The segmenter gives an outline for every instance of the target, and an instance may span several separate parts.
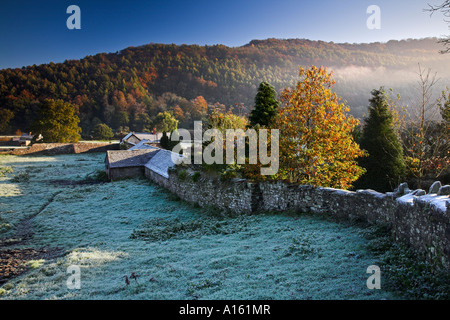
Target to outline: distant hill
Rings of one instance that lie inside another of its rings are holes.
[[[437,53],[442,48],[435,38],[416,40],[411,39],[384,43],[354,44],[292,39],[282,40],[278,39],[254,40],[245,46],[232,48],[222,45],[208,46],[156,44],[128,48],[116,53],[102,53],[82,59],[22,68],[0,70],[0,111],[9,110],[15,115],[3,133],[12,133],[18,129],[26,131],[35,116],[37,103],[45,98],[62,99],[73,103],[79,110],[83,135],[88,136],[96,123],[106,123],[114,129],[129,127],[132,131],[149,129],[152,120],[160,111],[171,111],[180,121],[180,126],[189,127],[192,120],[201,118],[205,111],[197,97],[202,96],[209,104],[227,108],[240,104],[244,104],[234,110],[246,113],[251,110],[256,89],[261,81],[268,81],[280,92],[284,87],[294,85],[298,79],[298,66],[322,65],[335,72],[336,90],[349,104],[354,115],[360,118],[366,111],[371,90],[383,86],[393,89],[404,97],[408,103],[413,103],[417,91],[415,87],[419,62],[423,68],[432,68],[442,79],[436,89],[437,93],[450,84],[450,56]]]

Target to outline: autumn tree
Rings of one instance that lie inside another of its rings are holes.
[[[92,132],[94,139],[101,140],[110,140],[114,138],[114,134],[111,128],[105,124],[101,123],[95,126]]]
[[[178,105],[173,108],[173,114],[175,118],[181,122],[185,120],[185,114],[183,110],[183,109],[179,108],[181,107],[179,106]]]
[[[76,109],[72,104],[59,100],[47,99],[39,105],[38,115],[31,127],[33,133],[38,134],[42,134],[45,142],[55,142],[62,143],[77,142],[80,138],[80,132],[81,130],[77,124],[81,121],[76,114]]]
[[[245,117],[236,115],[231,112],[221,112],[217,110],[213,110],[211,114],[208,117],[207,123],[209,128],[218,129],[224,134],[227,129],[245,129],[248,124],[248,120]]]
[[[230,111],[226,112],[220,112],[219,109],[213,109],[211,113],[208,117],[207,125],[207,129],[219,130],[217,131],[221,134],[210,138],[212,140],[204,142],[203,147],[208,149],[208,145],[214,145],[214,155],[218,151],[222,154],[223,158],[221,163],[208,164],[204,164],[205,167],[209,167],[219,172],[223,178],[229,178],[236,177],[242,169],[237,160],[237,155],[234,151],[235,146],[239,147],[238,139],[245,139],[245,134],[244,132],[249,123],[247,118],[245,117],[234,114]],[[231,156],[227,154],[231,149],[233,154]],[[248,150],[247,151],[244,145],[244,153],[247,154]],[[221,141],[215,139],[220,139],[221,136]]]
[[[159,113],[156,118],[154,122],[154,125],[157,130],[164,133],[165,132],[172,132],[176,130],[178,126],[178,120],[175,119],[172,114],[168,112],[163,112],[165,113]]]
[[[219,130],[222,136],[222,144],[223,150],[226,150],[227,138],[231,139],[233,146],[234,146],[235,139],[233,139],[238,137],[227,137],[227,130],[231,129],[236,130],[236,134],[243,133],[248,125],[248,119],[242,116],[234,114],[230,111],[226,112],[221,112],[217,110],[213,110],[211,114],[208,117],[207,125],[207,129],[215,129]],[[224,157],[227,152],[223,152]],[[223,163],[226,163],[225,158]]]
[[[203,96],[199,96],[193,100],[192,103],[192,110],[191,115],[193,120],[199,120],[206,116],[208,107],[207,101],[205,100]]]
[[[254,108],[251,112],[249,119],[252,127],[256,126],[258,124],[263,127],[267,127],[272,122],[276,115],[279,107],[280,103],[277,99],[277,94],[274,88],[270,84],[266,82],[262,82],[259,87],[257,94],[255,98],[255,104]]]
[[[209,112],[211,113],[215,111],[215,112],[224,113],[228,110],[227,109],[226,106],[218,102],[217,101],[214,105],[210,106]]]
[[[156,117],[155,121],[154,122],[154,127],[159,131],[163,133],[162,138],[161,136],[160,143],[161,147],[165,149],[169,149],[170,144],[170,140],[168,135],[167,134],[168,132],[172,132],[176,130],[177,130],[179,121],[175,119],[175,117],[169,112],[165,112],[163,113],[159,113]]]
[[[356,162],[357,158],[363,156],[363,152],[353,139],[352,131],[359,122],[348,114],[349,109],[331,89],[335,82],[332,78],[332,73],[328,73],[326,69],[312,66],[307,70],[300,68],[299,72],[300,80],[294,88],[286,88],[283,92],[281,98],[283,105],[279,110],[279,114],[275,126],[280,129],[280,176],[298,183],[330,187],[349,188],[353,182],[359,178],[364,171]]]
[[[365,123],[360,141],[360,147],[368,152],[368,156],[361,158],[359,164],[367,171],[355,184],[357,188],[374,189],[381,192],[392,191],[404,176],[405,166],[401,141],[394,123],[395,118],[393,110],[389,104],[387,95],[383,88],[372,91],[372,97],[369,101],[369,116],[364,119]]]

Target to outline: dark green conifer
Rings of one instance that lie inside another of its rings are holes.
[[[368,152],[368,156],[361,158],[359,162],[360,166],[364,167],[368,171],[354,184],[358,188],[373,189],[380,192],[392,191],[401,180],[404,174],[405,166],[403,155],[403,151],[400,139],[394,125],[394,114],[388,103],[386,94],[383,88],[372,91],[372,97],[369,101],[369,116],[364,119],[365,123],[360,142],[360,147]]]
[[[277,99],[277,94],[275,90],[271,85],[266,82],[262,82],[259,87],[257,94],[255,98],[255,107],[252,111],[249,118],[251,127],[255,127],[258,123],[260,126],[267,127],[271,123],[275,116],[280,103]]]

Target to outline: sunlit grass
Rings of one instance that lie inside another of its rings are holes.
[[[40,259],[38,260],[31,260],[27,262],[29,263],[27,263],[32,269],[36,269],[42,266],[45,262],[45,260],[44,259]]]

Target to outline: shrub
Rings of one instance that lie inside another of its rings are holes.
[[[98,181],[107,181],[108,179],[106,172],[103,170],[96,170],[98,171],[94,174],[93,178]]]
[[[187,176],[187,174],[186,170],[180,170],[178,173],[178,178],[181,180],[185,180]]]
[[[241,168],[239,165],[228,165],[227,167],[220,172],[220,178],[223,182],[224,181],[228,179],[238,178],[240,176],[240,172]]]
[[[15,182],[19,183],[22,182],[28,182],[30,178],[29,173],[27,172],[20,172],[12,178],[12,181]]]
[[[195,172],[192,177],[193,182],[197,182],[200,178],[201,177],[201,173],[199,172]]]
[[[86,180],[91,181],[104,181],[104,182],[108,181],[108,178],[106,172],[103,170],[98,170],[94,173],[90,173],[92,174],[87,175]]]

